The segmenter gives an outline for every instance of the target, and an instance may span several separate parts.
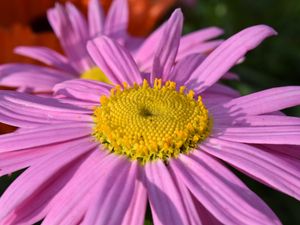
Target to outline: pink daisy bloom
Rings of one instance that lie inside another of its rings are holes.
[[[117,41],[122,45],[131,50],[132,53],[136,52],[135,57],[140,67],[145,71],[151,67],[154,56],[154,51],[157,40],[162,35],[163,25],[150,35],[144,42],[142,38],[131,37],[127,32],[128,22],[128,3],[124,0],[114,0],[107,15],[105,16],[98,0],[90,0],[88,11],[88,21],[71,3],[67,3],[65,7],[59,4],[48,11],[48,20],[60,42],[65,54],[65,56],[51,49],[44,47],[24,47],[20,46],[15,49],[16,53],[33,58],[47,65],[47,66],[13,63],[0,66],[0,85],[10,87],[17,88],[21,91],[25,91],[33,93],[49,93],[55,84],[71,79],[78,78],[92,79],[107,82],[109,81],[87,52],[86,45],[88,41],[100,35],[105,35]],[[188,54],[193,53],[203,54],[212,50],[220,44],[221,40],[207,41],[220,35],[224,31],[215,27],[212,27],[200,30],[184,36],[181,40],[180,53],[177,57],[182,57]]]
[[[264,25],[254,26],[241,31],[224,42],[201,63],[197,63],[197,56],[187,56],[174,65],[180,41],[182,14],[176,9],[164,29],[166,36],[161,37],[156,52],[151,74],[146,81],[128,50],[116,42],[104,36],[89,42],[88,51],[97,65],[116,86],[95,81],[73,80],[56,85],[54,89],[57,98],[45,98],[9,91],[0,91],[0,121],[20,127],[17,132],[0,136],[0,174],[4,175],[21,169],[27,168],[10,186],[0,198],[0,224],[31,224],[43,219],[43,224],[100,224],[143,225],[146,207],[149,202],[155,225],[164,224],[184,225],[195,224],[280,224],[279,220],[269,207],[254,193],[249,189],[224,165],[223,160],[255,179],[300,200],[299,151],[300,119],[282,115],[277,111],[300,104],[300,87],[285,87],[275,88],[236,98],[229,97],[224,89],[223,97],[206,92],[216,82],[250,50],[254,48],[267,37],[276,34],[273,29]]]

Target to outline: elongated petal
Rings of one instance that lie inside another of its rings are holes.
[[[60,95],[81,100],[94,102],[98,104],[99,104],[100,96],[103,95],[109,95],[110,91],[113,86],[111,85],[100,82],[89,80],[78,79],[75,79],[67,81],[58,84],[54,86],[53,90],[55,95]]]
[[[127,36],[128,22],[129,17],[128,6],[128,1],[120,0],[116,0],[114,1],[113,1],[106,18],[104,26],[104,34],[111,37],[116,39],[121,38],[123,38]]]
[[[206,92],[206,91],[200,95],[202,97],[204,105],[210,110],[208,111],[214,115],[210,109],[215,106],[217,105],[224,104],[224,103],[229,101],[233,99],[233,97],[228,97],[230,96],[223,95],[212,93]],[[226,116],[226,111],[224,113]],[[214,116],[213,118],[215,118]]]
[[[50,201],[51,197],[56,194],[58,190],[62,188],[70,178],[71,174],[63,176],[63,171],[67,171],[67,166],[72,166],[72,163],[84,154],[95,147],[95,143],[89,142],[91,143],[85,143],[69,149],[63,152],[57,154],[53,154],[28,169],[13,182],[3,195],[0,200],[0,221],[10,214],[15,209],[22,206],[26,201],[30,202],[35,195],[39,195],[45,199],[46,195]],[[55,192],[51,191],[46,188],[54,188]],[[55,183],[56,178],[60,180],[60,183]],[[40,201],[39,204],[43,204]],[[74,167],[73,170],[74,173]]]
[[[273,187],[298,199],[300,199],[300,178],[299,173],[300,165],[300,161],[295,160],[290,158],[293,163],[289,163],[284,157],[280,157],[278,154],[274,154],[267,152],[255,147],[239,143],[235,143],[211,138],[209,141],[201,145],[201,149],[229,163],[235,167],[241,170],[255,178],[264,182]]]
[[[94,66],[94,64],[88,55],[86,48],[86,41],[88,40],[82,38],[82,32],[80,28],[81,26],[78,22],[78,18],[72,18],[72,15],[68,15],[68,13],[64,7],[57,3],[54,8],[50,9],[47,13],[48,17],[48,20],[56,35],[58,37],[63,48],[70,61],[71,65],[79,72],[77,73],[82,73],[88,70]]]
[[[235,142],[265,144],[283,144],[300,145],[300,141],[299,137],[300,133],[300,126],[256,126],[251,126],[227,127],[227,128],[215,126],[214,130],[215,136],[221,138],[219,139],[227,140]]]
[[[59,99],[60,102],[73,105],[75,106],[79,106],[85,109],[92,111],[96,108],[95,107],[99,106],[99,102],[95,103],[97,102],[82,100],[76,99],[72,97],[68,98],[63,96],[56,95],[58,96],[54,96]]]
[[[141,181],[142,178],[139,175],[138,177],[135,182],[135,188],[134,192],[133,197],[124,217],[121,224],[124,225],[143,225],[144,223],[146,210],[147,202],[147,191],[144,185]],[[143,169],[139,168],[141,172],[141,170]],[[141,173],[138,174],[140,175]]]
[[[171,224],[178,225],[189,225],[187,215],[178,190],[175,183],[170,175],[170,173],[165,166],[162,161],[156,161],[153,163],[147,163],[145,166],[146,183],[149,197],[150,205],[154,222],[157,225]]]
[[[222,221],[219,221],[204,207],[199,201],[194,198],[194,202],[198,212],[201,219],[202,224],[205,225],[222,225],[224,224],[220,222]]]
[[[55,99],[49,98],[39,97],[16,92],[8,91],[1,91],[0,100],[0,121],[14,126],[21,127],[35,127],[44,124],[65,123],[68,121],[81,121],[92,122],[91,116],[87,114],[92,112],[78,107],[62,103]]]
[[[285,155],[290,156],[293,158],[300,159],[300,146],[294,145],[263,145],[259,144],[261,145],[257,145],[257,147],[261,148],[267,151],[274,152],[272,151],[276,152],[281,153]]]
[[[43,222],[43,224],[48,225],[67,225],[78,224],[83,218],[90,205],[94,198],[99,194],[97,190],[96,185],[109,170],[110,173],[110,163],[115,164],[115,160],[113,158],[106,155],[101,152],[100,153],[100,149],[96,149],[89,156],[81,165],[70,180],[64,187],[53,199],[49,205],[49,212]]]
[[[219,46],[222,42],[223,44],[223,40],[212,40],[214,41],[210,41],[199,44],[191,47],[185,50],[178,50],[178,55],[177,53],[176,61],[178,61],[187,56],[191,54],[199,54],[203,56],[206,56]]]
[[[171,72],[165,75],[165,79],[167,80],[171,80],[175,82],[179,85],[184,85],[189,78],[189,75],[202,63],[205,58],[203,55],[197,54],[191,54],[178,61]]]
[[[220,108],[225,109],[232,115],[256,115],[269,113],[281,110],[290,107],[296,106],[300,104],[300,87],[296,86],[290,86],[286,87],[282,87],[274,88],[258,92],[241,97],[224,104],[211,109],[217,112]]]
[[[140,73],[134,60],[130,54],[125,48],[121,46],[116,42],[104,36],[101,37],[99,37],[88,43],[87,47],[90,54],[93,59],[99,67],[104,73],[114,84],[118,84],[122,85],[123,82],[126,82],[133,86],[134,82],[141,83],[142,79]]]
[[[46,47],[33,47],[20,46],[16,48],[15,47],[14,52],[20,55],[27,56],[51,66],[73,74],[74,74],[75,77],[77,74],[76,70],[70,66],[70,65],[66,57],[55,51]]]
[[[62,113],[79,114],[88,114],[92,113],[90,111],[77,106],[65,104],[61,103],[59,100],[51,98],[47,98],[43,97],[35,96],[23,93],[19,93],[12,91],[6,91],[0,90],[1,96],[1,101],[2,99],[1,105],[8,103],[20,105],[18,106],[21,108],[23,104],[23,107],[33,108],[32,109],[33,112],[35,110],[33,109],[40,110],[50,111]]]
[[[224,127],[233,126],[237,127],[242,126],[255,126],[253,127],[262,126],[300,126],[300,118],[296,117],[292,117],[283,115],[269,115],[249,116],[244,116],[236,118],[227,117],[227,116],[223,114],[223,118],[221,115],[216,117],[215,115],[214,119],[214,123],[219,127],[223,126]]]
[[[60,152],[65,150],[71,147],[75,147],[79,144],[85,143],[89,141],[91,137],[86,137],[65,142],[49,145],[24,149],[20,151],[11,151],[0,153],[0,176],[6,175],[25,168],[34,165],[44,157],[48,157],[49,154],[56,154],[56,152]]]
[[[180,9],[176,9],[167,22],[164,28],[163,35],[161,38],[153,60],[153,67],[151,76],[152,82],[156,78],[162,78],[165,82],[167,76],[170,72],[172,67],[175,63],[175,59],[177,54],[178,49],[182,30],[183,22],[183,17],[182,13]]]
[[[43,92],[51,92],[51,88],[56,84],[63,81],[74,78],[74,76],[68,73],[53,69],[45,67],[35,65],[21,64],[5,64],[0,67],[0,86],[21,87],[29,87],[32,91]]]
[[[89,39],[89,35],[87,22],[85,18],[82,14],[72,3],[68,2],[66,4],[66,11],[68,15],[70,21],[75,33],[79,36],[82,43],[84,43]]]
[[[231,80],[239,80],[239,75],[235,73],[229,72],[228,72],[221,78]]]
[[[217,27],[206,27],[208,28],[197,30],[199,31],[195,31],[183,36],[180,41],[179,52],[180,53],[187,50],[187,49],[194,48],[194,47],[199,45],[199,44],[211,39],[215,38],[222,34],[223,34],[223,30]]]
[[[137,169],[138,165],[137,162],[129,162],[124,160],[121,164],[115,166],[115,168],[112,168],[108,176],[103,177],[98,189],[98,195],[92,203],[90,208],[87,213],[85,220],[82,224],[91,224],[108,225],[121,224],[127,209],[131,201],[133,194],[136,176]]]
[[[189,87],[194,89],[198,93],[204,90],[213,84],[228,71],[231,67],[237,63],[239,59],[243,57],[249,50],[251,50],[261,43],[266,37],[276,34],[276,32],[271,28],[267,26],[263,25],[258,25],[243,30],[222,43],[219,47],[210,54],[206,59],[193,73],[187,83]]]
[[[269,209],[265,203],[261,200],[240,181],[236,176],[223,166],[208,155],[200,151],[196,150],[188,157],[184,155],[180,156],[178,160],[171,160],[171,167],[197,199],[219,220],[226,224],[275,224],[280,224],[280,223],[275,214]]]
[[[91,37],[94,37],[103,33],[104,27],[104,13],[103,9],[98,0],[90,0],[88,7],[88,17],[89,29],[89,33]]]
[[[193,197],[187,188],[182,182],[171,169],[172,174],[171,172],[172,177],[175,182],[181,196],[181,199],[185,208],[185,210],[188,216],[189,222],[189,224],[194,225],[201,225],[202,223],[202,219],[200,219],[199,212],[198,214],[197,209],[194,203]]]
[[[138,49],[133,55],[138,65],[140,70],[143,72],[150,72],[152,68],[154,55],[160,40],[162,36],[167,23],[165,23],[160,26],[148,36]]]
[[[92,125],[84,123],[80,123],[67,123],[40,127],[23,130],[12,133],[6,134],[0,136],[0,152],[14,151],[23,149],[35,147],[57,143],[65,141],[72,140],[90,135],[92,132]]]
[[[206,93],[213,94],[217,94],[221,96],[225,96],[234,98],[239,97],[240,97],[240,93],[237,91],[229,87],[219,83],[217,83],[215,84],[209,88],[208,88],[204,94]]]

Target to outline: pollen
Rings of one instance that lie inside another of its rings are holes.
[[[102,144],[112,153],[125,156],[132,160],[137,160],[144,164],[148,162],[160,159],[166,161],[172,158],[176,158],[180,154],[187,154],[197,146],[201,142],[207,138],[210,132],[211,122],[208,111],[202,101],[201,97],[195,98],[195,93],[191,90],[188,91],[186,87],[182,86],[177,89],[175,82],[167,81],[164,85],[160,79],[156,79],[152,87],[145,79],[141,85],[134,84],[132,87],[125,82],[122,87],[117,85],[111,91],[109,96],[101,96],[100,101],[101,104],[95,108],[93,116],[95,125],[93,131],[93,138]]]
[[[97,67],[94,67],[89,70],[88,70],[82,74],[81,74],[80,78],[83,79],[94,80],[103,82],[107,83],[111,83],[109,79],[106,76],[101,69]]]

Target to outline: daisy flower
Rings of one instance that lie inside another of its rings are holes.
[[[21,90],[26,89],[32,92],[49,92],[55,84],[66,80],[80,77],[85,78],[89,78],[93,73],[96,80],[106,81],[106,78],[100,70],[96,68],[86,49],[86,44],[88,40],[100,34],[104,34],[125,44],[127,36],[128,12],[127,1],[119,0],[114,1],[106,17],[98,0],[91,0],[89,5],[88,16],[88,22],[72,3],[67,3],[65,7],[57,3],[55,8],[48,10],[48,19],[66,55],[64,56],[57,52],[46,47],[16,47],[16,53],[36,59],[52,67],[24,64],[5,64],[0,67],[0,84],[3,86],[11,86],[20,88]]]
[[[42,66],[26,64],[5,64],[0,67],[0,86],[14,87],[21,91],[25,91],[33,93],[50,93],[54,85],[63,81],[76,78],[81,78],[99,80],[105,82],[109,82],[99,67],[95,63],[88,53],[86,47],[87,42],[98,35],[105,35],[117,41],[122,45],[134,51],[141,43],[141,39],[130,37],[127,32],[128,22],[128,16],[127,1],[121,0],[114,0],[106,17],[97,0],[91,0],[89,4],[88,17],[88,22],[85,18],[71,3],[67,3],[65,7],[57,3],[55,8],[48,10],[48,19],[56,35],[59,39],[66,56],[46,47],[18,47],[15,51],[19,54],[30,57],[48,65],[49,66]],[[220,44],[220,40],[211,41],[205,42],[223,33],[219,28],[212,27],[200,30],[182,37],[180,50],[178,55],[181,56],[195,52],[200,54],[210,51]],[[135,56],[140,66],[143,66],[143,71],[147,71],[152,64],[154,56],[153,49],[161,35],[164,25],[146,39],[142,46],[136,52]]]
[[[15,133],[0,135],[0,174],[4,175],[22,169],[27,168],[9,187],[0,198],[0,224],[32,224],[43,219],[43,224],[110,224],[143,225],[148,201],[155,225],[164,224],[184,225],[189,224],[280,224],[279,220],[269,207],[254,193],[249,189],[224,165],[223,161],[261,182],[296,198],[300,199],[299,167],[300,119],[282,115],[277,111],[300,104],[300,87],[279,87],[236,98],[226,97],[227,91],[223,92],[224,98],[206,92],[216,82],[250,50],[254,48],[267,37],[276,34],[273,29],[265,25],[257,25],[241,31],[224,42],[201,63],[196,62],[197,56],[187,56],[174,65],[179,46],[182,20],[181,10],[176,10],[164,28],[165,33],[159,41],[151,73],[146,80],[128,50],[115,41],[104,36],[96,38],[88,44],[88,51],[95,62],[115,85],[79,79],[64,82],[54,87],[56,98],[47,98],[11,91],[0,91],[0,121],[20,127]]]
[[[36,0],[13,0],[9,1],[0,1],[0,43],[1,48],[0,57],[0,63],[16,62],[31,63],[37,63],[35,61],[13,53],[14,48],[21,45],[33,46],[40,45],[46,46],[57,51],[61,51],[58,41],[52,32],[36,32],[32,31],[32,24],[36,24],[42,22],[46,16],[46,11],[54,5],[55,1],[51,0],[44,0],[37,4],[36,5]],[[166,13],[175,4],[175,0],[156,1],[148,0],[129,0],[129,23],[128,30],[130,34],[141,36],[149,34],[153,29],[156,24]],[[71,2],[79,8],[82,13],[87,11],[89,0],[71,0]],[[105,12],[107,12],[112,0],[100,0]],[[57,2],[63,3],[68,2],[65,0],[61,0]]]

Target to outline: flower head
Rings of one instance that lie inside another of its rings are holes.
[[[113,39],[130,50],[133,53],[141,71],[148,72],[153,62],[154,56],[154,51],[157,41],[163,33],[164,24],[152,34],[144,41],[140,38],[132,37],[127,33],[128,23],[128,12],[127,1],[121,0],[114,0],[107,15],[105,16],[98,0],[91,0],[89,4],[88,17],[88,21],[71,3],[67,3],[65,7],[59,4],[48,11],[48,19],[65,52],[65,56],[47,47],[16,47],[15,52],[21,55],[30,57],[48,65],[49,66],[42,66],[26,64],[5,64],[0,66],[0,85],[10,87],[18,88],[18,90],[38,94],[50,93],[55,84],[71,79],[80,78],[98,80],[104,82],[113,82],[112,80],[108,80],[103,72],[90,56],[86,48],[87,42],[97,36],[105,35]],[[218,28],[211,27],[184,36],[180,41],[180,46],[178,59],[186,55],[193,53],[201,54],[203,59],[205,53],[219,45],[221,41],[206,41],[221,34],[223,32]]]
[[[100,69],[95,69],[95,64],[88,54],[85,43],[96,36],[104,34],[116,40],[125,45],[129,37],[127,33],[128,17],[127,1],[119,0],[114,1],[106,17],[104,12],[98,0],[91,0],[89,4],[88,17],[88,21],[83,15],[73,4],[67,3],[65,7],[57,3],[56,6],[48,11],[48,19],[66,55],[64,56],[57,52],[47,47],[16,47],[15,52],[21,55],[30,57],[48,65],[54,68],[27,64],[5,64],[0,67],[0,84],[3,86],[10,86],[31,92],[49,92],[55,84],[66,80],[81,77],[86,78],[90,78],[90,73],[93,73],[93,79],[107,81]]]
[[[208,112],[199,96],[197,102],[194,98],[194,93],[191,89],[188,93],[185,93],[185,87],[181,85],[179,93],[176,89],[176,83],[168,81],[162,86],[162,79],[155,79],[153,87],[149,86],[147,80],[144,80],[142,85],[135,84],[131,88],[124,82],[122,90],[119,85],[111,90],[111,95],[108,99],[105,95],[100,98],[101,105],[94,110],[94,119],[95,123],[93,137],[111,151],[116,154],[125,155],[132,160],[138,160],[143,164],[151,161],[155,161],[159,159],[165,161],[175,157],[182,153],[187,153],[191,150],[201,141],[205,139],[209,135],[210,127],[210,122]],[[177,110],[174,110],[175,106]]]
[[[0,120],[22,128],[16,132],[0,136],[0,171],[2,175],[28,167],[7,190],[0,199],[0,222],[6,224],[33,223],[44,218],[43,224],[143,224],[148,200],[155,224],[199,224],[203,223],[248,224],[280,224],[279,220],[263,201],[250,190],[228,169],[218,159],[223,160],[254,178],[300,200],[299,156],[292,149],[299,149],[299,119],[278,114],[279,110],[300,104],[300,87],[287,87],[275,88],[236,98],[223,86],[219,89],[213,86],[237,61],[267,37],[276,34],[273,29],[264,25],[253,26],[242,31],[225,41],[201,63],[196,56],[187,56],[175,64],[180,37],[181,13],[177,9],[163,30],[170,36],[162,36],[158,45],[151,74],[146,76],[140,72],[131,54],[117,42],[105,37],[99,37],[89,43],[88,50],[95,62],[116,85],[105,84],[97,81],[73,80],[56,85],[54,90],[56,98],[44,98],[16,92],[2,91],[0,95]],[[286,144],[284,153],[277,149]]]

